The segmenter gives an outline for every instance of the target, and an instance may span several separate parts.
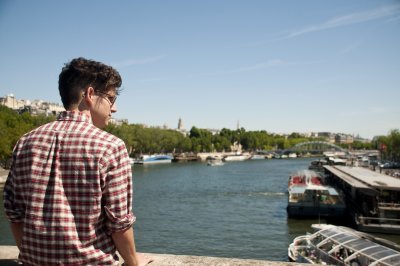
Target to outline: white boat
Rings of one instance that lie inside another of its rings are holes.
[[[324,184],[324,181],[318,173],[308,170],[304,170],[290,176],[288,184],[288,198],[287,213],[289,218],[330,217],[340,217],[345,216],[346,206],[340,195],[336,189],[330,186]]]
[[[400,254],[398,245],[387,240],[379,238],[345,227],[326,224],[315,224],[311,226],[316,231],[312,234],[303,235],[295,238],[288,248],[288,256],[291,261],[303,263],[317,264],[361,266],[362,265],[378,266],[400,265]]]
[[[173,157],[169,155],[142,155],[139,159],[134,162],[136,164],[154,164],[171,163],[173,158]]]
[[[219,158],[211,158],[213,159],[208,159],[207,161],[207,165],[210,166],[220,166],[224,165],[224,162]]]
[[[232,161],[242,161],[247,160],[249,159],[251,155],[250,154],[246,154],[236,153],[237,154],[229,155],[225,156],[223,159],[223,161],[227,162]]]
[[[260,160],[265,159],[265,155],[259,154],[255,154],[251,156],[250,159],[253,160]]]

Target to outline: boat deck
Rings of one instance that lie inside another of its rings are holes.
[[[344,193],[349,213],[358,229],[362,231],[372,232],[400,234],[400,179],[390,176],[378,173],[362,167],[334,166],[324,166],[325,170],[330,173],[334,182]]]
[[[324,168],[331,172],[340,178],[354,187],[361,188],[374,188],[394,190],[400,190],[400,179],[383,174],[376,172],[370,170],[362,167],[335,166],[324,166]]]

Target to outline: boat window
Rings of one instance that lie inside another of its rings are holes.
[[[326,252],[328,252],[334,247],[334,243],[333,242],[329,240],[330,241],[328,241],[319,247],[322,250]]]
[[[339,235],[332,238],[339,243],[343,243],[354,239],[356,239],[351,235],[341,234],[343,235]]]
[[[358,240],[348,244],[348,246],[352,247],[352,248],[357,250],[361,250],[367,247],[371,246],[372,242],[366,241],[365,240],[361,241]]]
[[[338,233],[337,231],[331,230],[325,230],[322,232],[320,233],[327,237],[333,236],[334,235]]]
[[[395,256],[384,260],[383,261],[382,259],[382,264],[378,264],[381,265],[385,265],[383,264],[384,262],[386,266],[387,265],[400,265],[400,255]]]
[[[325,239],[324,237],[318,234],[316,237],[311,240],[312,244],[316,245],[321,242]]]
[[[370,265],[372,261],[368,258],[364,256],[360,255],[359,254],[355,260],[359,265]]]
[[[394,251],[389,249],[384,249],[384,250],[377,252],[373,254],[370,254],[374,257],[378,258],[382,258],[396,254],[398,254]]]

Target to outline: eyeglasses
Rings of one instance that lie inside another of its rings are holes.
[[[113,106],[117,98],[116,94],[115,96],[112,96],[106,93],[102,92],[96,92],[96,94],[100,94],[106,97],[102,97],[105,99],[109,102],[111,108]]]

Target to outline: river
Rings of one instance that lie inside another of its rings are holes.
[[[293,238],[309,231],[311,223],[318,223],[318,219],[310,220],[301,220],[287,219],[286,211],[287,199],[287,183],[289,175],[297,170],[306,169],[313,159],[298,159],[251,160],[242,162],[231,162],[224,165],[211,167],[199,162],[177,163],[162,165],[134,165],[133,171],[134,197],[133,209],[137,219],[135,226],[135,234],[137,249],[142,252],[243,258],[287,261],[287,249]],[[2,208],[0,214],[0,245],[14,245]]]

